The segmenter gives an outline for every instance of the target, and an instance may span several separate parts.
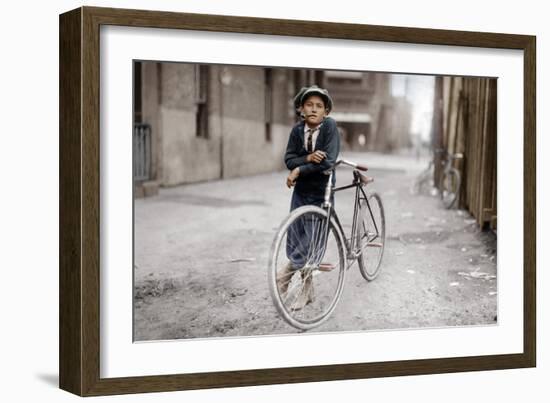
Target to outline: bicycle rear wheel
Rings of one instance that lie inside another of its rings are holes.
[[[361,274],[366,280],[371,281],[375,279],[379,274],[385,245],[385,219],[383,206],[380,196],[376,193],[368,194],[368,202],[361,196],[359,206],[357,228],[358,228],[357,247],[361,252],[358,258],[358,263]]]
[[[343,238],[333,219],[329,222],[326,211],[318,207],[307,205],[292,211],[279,228],[272,244],[268,269],[268,280],[271,297],[277,310],[287,323],[298,329],[307,330],[318,326],[326,320],[336,307],[343,289],[345,277],[345,262]]]
[[[452,168],[448,171],[442,173],[443,177],[442,176],[441,191],[440,193],[443,204],[445,208],[450,209],[454,205],[457,200],[460,187],[461,183],[461,178],[460,174],[457,169]]]

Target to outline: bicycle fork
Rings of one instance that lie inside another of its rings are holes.
[[[332,185],[333,171],[331,171],[325,188],[324,201],[321,207],[326,210],[327,214],[327,219],[324,225],[320,232],[323,234],[323,244],[322,248],[323,252],[319,259],[319,263],[321,263],[323,259],[326,252],[327,245],[329,237],[328,237],[330,229],[330,224],[332,209],[332,204],[330,200],[332,192]]]

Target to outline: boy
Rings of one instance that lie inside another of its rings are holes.
[[[289,188],[294,187],[291,204],[291,211],[303,205],[314,205],[321,206],[324,201],[324,194],[328,178],[323,172],[331,167],[336,161],[340,147],[340,138],[335,121],[331,118],[327,117],[333,106],[332,100],[327,90],[314,85],[302,88],[295,98],[295,104],[298,108],[303,120],[294,126],[291,131],[284,159],[287,167],[290,171],[286,183]],[[287,238],[287,256],[290,262],[277,273],[277,284],[281,294],[285,293],[292,275],[305,264],[303,254],[294,245],[310,243],[306,240],[311,236],[304,228],[295,228],[288,233],[295,234]],[[313,285],[311,276],[307,276],[304,280],[305,284],[299,297],[290,309],[298,310],[313,301],[314,296]],[[333,186],[335,180],[333,174]]]

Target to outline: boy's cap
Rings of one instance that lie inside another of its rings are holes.
[[[333,102],[327,90],[319,87],[317,85],[313,85],[309,87],[303,87],[299,92],[295,98],[294,101],[298,108],[303,105],[303,104],[308,97],[312,95],[316,95],[320,96],[323,100],[326,108],[329,113],[333,107]],[[296,101],[299,96],[299,105]]]

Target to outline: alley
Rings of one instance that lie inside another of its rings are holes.
[[[267,280],[267,261],[275,231],[288,212],[291,193],[285,186],[286,171],[276,173],[160,189],[159,195],[135,201],[135,242],[134,337],[136,341],[193,338],[281,334],[298,332],[279,317],[269,295]],[[343,157],[370,166],[369,175],[376,179],[369,187],[381,194],[386,214],[386,245],[380,277],[369,283],[362,278],[355,263],[348,274],[342,298],[329,321],[309,332],[373,330],[476,325],[495,325],[497,321],[496,237],[492,231],[481,232],[470,215],[463,210],[445,210],[436,196],[410,194],[411,183],[426,162],[412,157],[369,153],[346,153]],[[350,228],[353,205],[353,191],[337,194],[336,209],[347,232]],[[340,186],[352,180],[351,169],[342,168],[337,171],[337,181]]]

